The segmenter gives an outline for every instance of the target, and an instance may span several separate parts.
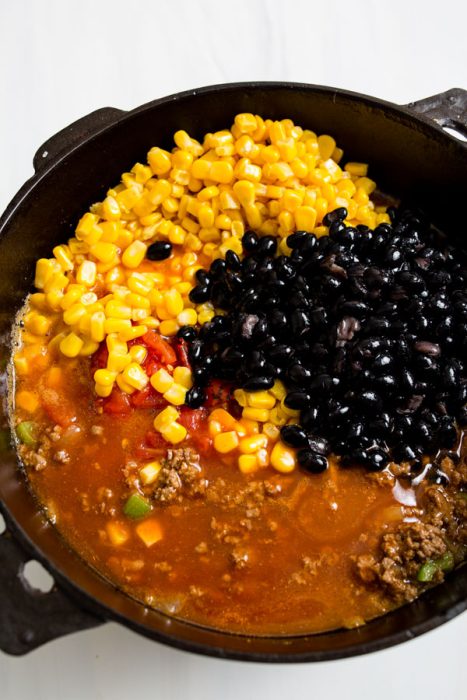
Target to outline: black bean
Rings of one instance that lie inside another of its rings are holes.
[[[311,401],[311,396],[306,391],[300,390],[295,390],[287,394],[284,400],[284,404],[289,408],[295,410],[300,410],[306,408],[310,405]]]
[[[206,401],[206,396],[203,390],[199,387],[194,386],[187,392],[186,397],[186,403],[189,407],[194,409],[199,407]]]
[[[328,463],[326,457],[322,455],[314,453],[312,450],[305,448],[299,450],[297,454],[297,459],[301,467],[307,471],[316,474],[324,472],[328,468]]]
[[[299,448],[308,445],[308,437],[305,431],[299,425],[293,424],[291,425],[286,425],[281,428],[281,439],[287,444],[293,447]]]
[[[210,287],[206,285],[197,285],[190,291],[189,296],[190,301],[197,304],[202,303],[210,299]]]
[[[170,257],[172,253],[172,247],[171,243],[164,241],[157,241],[149,246],[146,252],[146,256],[149,260],[154,261],[159,261],[164,260]]]
[[[270,389],[274,385],[274,381],[273,377],[269,376],[259,376],[246,380],[243,384],[243,389],[247,391],[252,392]]]

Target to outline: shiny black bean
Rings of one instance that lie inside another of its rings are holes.
[[[159,261],[164,260],[170,257],[172,253],[172,246],[170,242],[164,241],[157,241],[149,246],[147,249],[146,254],[147,259],[153,261]]]
[[[282,441],[291,446],[297,448],[304,447],[308,445],[308,437],[305,431],[299,425],[295,424],[286,425],[281,428],[281,437]]]
[[[324,472],[328,466],[328,462],[325,456],[315,453],[312,450],[305,448],[298,450],[297,457],[300,466],[307,471],[316,474]]]

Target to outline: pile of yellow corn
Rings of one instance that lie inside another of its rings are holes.
[[[15,354],[17,374],[27,373],[29,360],[54,350],[70,358],[93,355],[105,339],[109,352],[107,367],[94,372],[96,394],[107,398],[115,385],[129,394],[151,383],[175,406],[181,405],[191,384],[191,375],[180,378],[162,371],[150,379],[141,366],[147,354],[143,344],[129,347],[128,343],[154,328],[167,337],[175,334],[181,326],[202,324],[210,320],[216,312],[210,303],[197,305],[188,300],[196,272],[230,250],[242,254],[241,239],[246,229],[279,237],[279,252],[289,254],[286,237],[297,228],[322,235],[327,231],[322,222],[325,214],[337,207],[347,207],[349,223],[373,226],[389,220],[384,207],[377,207],[369,198],[377,185],[367,177],[367,164],[347,163],[343,169],[339,164],[344,154],[330,135],[318,135],[293,123],[289,118],[276,122],[248,113],[236,115],[232,128],[206,134],[201,144],[182,130],[174,133],[175,146],[171,152],[155,146],[148,152],[148,164],[137,163],[130,172],[124,173],[120,184],[109,190],[104,201],[96,204],[79,220],[73,239],[53,249],[53,257],[37,261],[35,285],[39,291],[31,295],[29,308],[24,317],[23,347]],[[252,396],[236,393],[244,411],[243,420],[263,425],[261,435],[271,440],[280,417],[288,416],[283,406],[269,405],[276,398],[273,390]],[[174,246],[170,259],[151,263],[146,257],[147,247],[156,240],[167,240]],[[222,452],[235,441],[234,432],[222,427],[213,440]],[[240,468],[247,471],[260,461],[261,449],[242,452]],[[183,430],[169,406],[174,443],[184,438]],[[238,431],[240,453],[247,437]],[[169,433],[162,417],[157,428]],[[212,432],[216,430],[216,419],[212,419]],[[276,446],[270,457],[274,463]]]

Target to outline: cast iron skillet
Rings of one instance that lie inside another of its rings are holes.
[[[289,83],[243,83],[209,87],[163,98],[128,112],[106,107],[82,118],[47,141],[34,157],[35,174],[19,191],[0,220],[0,350],[3,364],[10,358],[10,329],[15,313],[31,288],[35,259],[50,255],[52,246],[69,237],[79,216],[90,204],[104,197],[106,190],[134,161],[143,161],[150,146],[157,144],[171,148],[173,131],[183,128],[195,136],[229,126],[235,113],[248,111],[272,118],[289,118],[318,132],[334,134],[347,159],[370,162],[372,175],[384,190],[422,205],[437,223],[453,237],[457,236],[456,218],[467,189],[467,145],[442,129],[449,126],[467,137],[467,92],[457,89],[402,107],[366,96],[331,88]],[[150,638],[184,649],[219,657],[274,662],[321,661],[370,652],[408,640],[449,620],[467,608],[467,566],[451,575],[446,583],[424,594],[419,600],[360,628],[316,635],[281,638],[246,637],[205,629],[144,608],[100,577],[66,546],[54,528],[41,515],[20,473],[7,431],[0,457],[0,505],[8,528],[0,538],[0,648],[12,654],[23,654],[53,638],[114,619]],[[22,575],[24,563],[36,558],[53,574],[56,584],[48,595],[32,591]],[[2,421],[6,431],[6,404],[4,400]]]

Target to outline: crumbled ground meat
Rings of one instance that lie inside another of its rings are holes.
[[[439,466],[449,479],[449,484],[445,486],[424,481],[418,487],[417,499],[421,509],[420,522],[402,522],[391,532],[384,534],[381,539],[379,553],[375,555],[369,554],[361,555],[356,558],[356,569],[358,577],[364,582],[377,588],[382,588],[387,595],[398,603],[414,600],[427,585],[418,581],[417,576],[421,566],[429,560],[436,560],[450,550],[456,562],[462,560],[467,550],[467,499],[459,495],[460,490],[467,486],[467,461],[464,457],[457,466],[451,458],[445,457]],[[429,585],[436,584],[443,580],[445,574],[438,569]],[[401,478],[408,472],[404,467],[398,472],[391,464],[391,471]]]
[[[35,451],[28,447],[24,445],[18,445],[18,453],[23,463],[31,467],[36,471],[42,471],[47,465],[47,460],[45,454],[44,446],[41,446]]]
[[[162,461],[162,467],[152,494],[154,499],[162,503],[171,503],[182,500],[182,496],[195,497],[204,495],[207,487],[207,481],[203,476],[199,455],[193,450],[189,448],[180,448],[178,449],[168,449],[166,457]]]
[[[57,450],[53,455],[53,457],[54,461],[62,464],[66,464],[70,462],[70,457],[69,453],[65,450]]]
[[[91,435],[96,436],[102,436],[104,432],[104,428],[102,426],[98,425],[92,425],[90,429],[90,431]]]

